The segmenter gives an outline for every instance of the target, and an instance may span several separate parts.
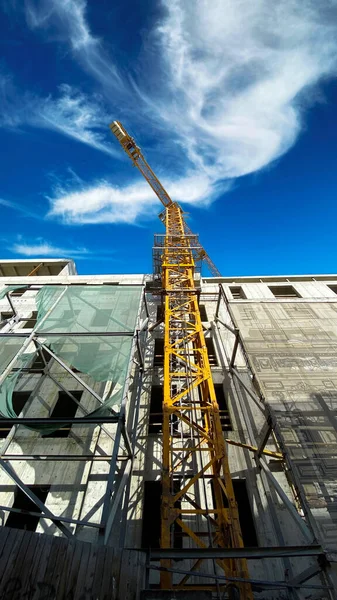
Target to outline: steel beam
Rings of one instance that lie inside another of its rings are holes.
[[[255,588],[269,589],[287,589],[291,590],[296,588],[300,589],[333,590],[333,586],[328,586],[313,584],[292,584],[286,581],[274,581],[260,580],[248,578],[232,577],[228,577],[210,573],[200,573],[199,571],[191,573],[191,571],[175,568],[170,568],[154,565],[148,565],[149,570],[154,570],[168,572],[174,574],[180,574],[207,579],[212,579],[216,580],[216,585],[209,585],[202,588],[217,591],[219,591],[219,585],[222,581],[228,590],[228,582],[233,583],[239,583],[252,584]],[[176,586],[172,585],[173,589],[196,590],[200,589],[200,585],[193,584],[191,585],[182,586],[179,584]]]
[[[266,409],[265,407],[262,403],[259,397],[251,390],[249,388],[245,382],[243,380],[239,374],[236,368],[237,367],[232,367],[232,368],[230,372],[235,375],[235,376],[241,385],[245,390],[247,393],[255,403],[264,415],[266,415]]]
[[[42,424],[46,425],[46,423],[51,424],[89,424],[112,423],[117,423],[119,418],[118,414],[104,417],[95,416],[79,417],[66,418],[68,417],[47,417],[43,418],[31,417],[1,418],[0,419],[0,427],[5,426],[17,424],[18,425],[38,425]]]
[[[37,339],[35,340],[39,345],[42,348],[58,363],[86,390],[102,405],[104,403],[101,397],[85,382],[74,372],[56,355],[44,344]],[[113,415],[118,416],[116,412],[110,407],[109,409]]]
[[[270,470],[265,460],[261,456],[260,460],[257,460],[258,466],[260,466],[270,482],[273,486],[286,507],[287,507],[290,514],[302,533],[308,540],[313,541],[314,536],[310,529],[302,518],[297,511],[295,507],[279,483]]]
[[[63,524],[61,519],[53,514],[45,505],[34,493],[30,488],[25,485],[10,465],[7,464],[4,460],[0,458],[0,466],[30,500],[40,509],[42,513],[41,518],[47,517],[58,527],[65,536],[69,538],[73,537],[72,532]]]
[[[249,559],[255,559],[285,557],[300,557],[311,556],[315,557],[324,555],[324,550],[319,544],[311,544],[309,545],[285,546],[255,547],[229,548],[186,548],[176,549],[172,548],[150,549],[149,554],[150,560],[160,560],[161,558],[184,559],[239,558],[242,557]]]
[[[272,431],[272,426],[271,419],[269,418],[268,417],[264,425],[260,434],[260,438],[258,441],[258,447],[256,455],[258,459],[259,459],[264,452],[265,446],[268,441],[269,438]]]
[[[239,336],[239,330],[236,330],[235,333],[235,339],[233,348],[232,353],[231,359],[229,364],[229,368],[230,370],[234,368],[236,355],[238,348],[240,339]]]

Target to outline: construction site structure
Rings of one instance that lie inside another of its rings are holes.
[[[73,261],[41,259],[23,261],[0,261],[0,427],[1,437],[0,464],[0,598],[149,600],[174,598],[200,600],[252,597],[256,600],[334,600],[337,583],[336,463],[337,435],[336,420],[337,274],[278,277],[203,277],[195,271],[187,288],[182,282],[179,290],[190,314],[170,303],[178,292],[168,293],[157,275],[78,275]],[[163,254],[167,289],[183,279],[171,258],[180,240],[179,254],[186,257],[185,274],[194,269],[190,246],[181,243],[181,229],[173,247],[161,234],[153,255]],[[189,392],[192,407],[185,420],[181,403],[176,411],[174,401],[179,394],[187,395],[186,361],[196,385]],[[212,461],[215,439],[226,452],[215,464],[221,463],[221,501],[217,497]],[[205,387],[211,400],[208,411],[199,384],[199,360],[208,365],[213,381]],[[238,515],[239,525],[217,522],[220,515]],[[234,512],[226,503],[226,490],[233,488]],[[213,417],[221,429],[216,439],[211,430]],[[165,389],[165,380],[176,379],[176,388]],[[202,452],[194,448],[207,436]],[[191,443],[191,420],[197,424]],[[222,478],[224,464],[228,469],[227,479]],[[163,450],[173,458],[165,462]],[[188,337],[182,353],[183,334]],[[234,540],[241,530],[242,542]]]

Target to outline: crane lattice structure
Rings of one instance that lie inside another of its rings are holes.
[[[160,248],[162,285],[164,300],[164,378],[163,411],[162,495],[161,518],[161,549],[172,549],[178,536],[182,537],[188,547],[209,548],[243,548],[243,542],[226,449],[199,309],[195,272],[196,262],[201,259],[205,259],[213,275],[221,275],[199,242],[198,237],[191,232],[185,222],[181,206],[172,200],[148,164],[139,148],[120,122],[115,121],[109,127],[132,161],[148,182],[166,209],[160,216],[165,225],[165,236]],[[161,589],[207,589],[220,593],[233,600],[252,600],[253,596],[250,584],[246,558],[213,559],[213,569],[220,577],[215,585],[212,578],[202,580],[202,584],[191,584],[191,578],[197,577],[202,561],[198,559],[181,579],[173,575],[172,560],[164,557],[161,562]]]

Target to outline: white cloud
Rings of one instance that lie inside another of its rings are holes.
[[[286,152],[296,139],[301,129],[301,101],[310,97],[309,86],[314,86],[323,76],[336,76],[337,56],[337,2],[328,0],[317,3],[311,0],[285,0],[276,3],[269,0],[214,0],[210,3],[173,0],[162,0],[167,14],[157,28],[155,42],[161,51],[162,63],[161,80],[147,93],[142,89],[142,98],[150,103],[153,111],[173,129],[181,140],[192,163],[207,173],[214,181],[241,176],[259,170]]]
[[[105,182],[100,183],[89,188],[83,188],[79,191],[68,191],[59,189],[54,197],[50,198],[51,208],[48,216],[59,218],[65,223],[70,224],[107,223],[126,223],[133,224],[137,221],[147,219],[158,214],[162,208],[159,200],[145,180],[122,187],[114,187]],[[163,180],[163,184],[173,200],[192,204],[207,205],[212,201],[214,196],[218,191],[212,182],[204,175],[192,173],[179,180],[173,181],[167,181]],[[231,183],[227,182],[222,185],[222,192],[226,191]]]
[[[38,239],[35,243],[27,243],[23,242],[15,243],[10,249],[14,254],[23,255],[23,256],[44,257],[54,256],[59,257],[72,257],[77,258],[89,255],[91,253],[85,248],[66,248],[55,246],[43,240]]]
[[[63,222],[68,224],[103,223],[133,223],[144,215],[147,219],[150,213],[154,215],[159,211],[158,200],[145,182],[129,185],[122,189],[111,186],[104,182],[95,186],[75,192],[59,191],[56,197],[50,199],[51,205],[49,216],[61,218]]]

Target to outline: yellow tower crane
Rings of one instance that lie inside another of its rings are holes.
[[[161,539],[162,550],[175,548],[178,540],[187,548],[209,548],[210,558],[214,548],[243,548],[243,542],[226,449],[199,308],[195,274],[196,260],[205,259],[213,275],[221,275],[197,239],[185,223],[181,206],[172,200],[146,161],[140,149],[119,121],[114,121],[109,127],[132,161],[148,182],[166,209],[160,216],[165,225],[165,234],[160,245],[162,287],[164,299],[164,365]],[[250,584],[246,558],[212,558],[211,571],[208,560],[206,572],[210,577],[197,577],[206,559],[197,559],[183,576],[176,573],[171,558],[163,558],[161,562],[161,589],[211,590],[233,600],[252,600],[253,596]]]

